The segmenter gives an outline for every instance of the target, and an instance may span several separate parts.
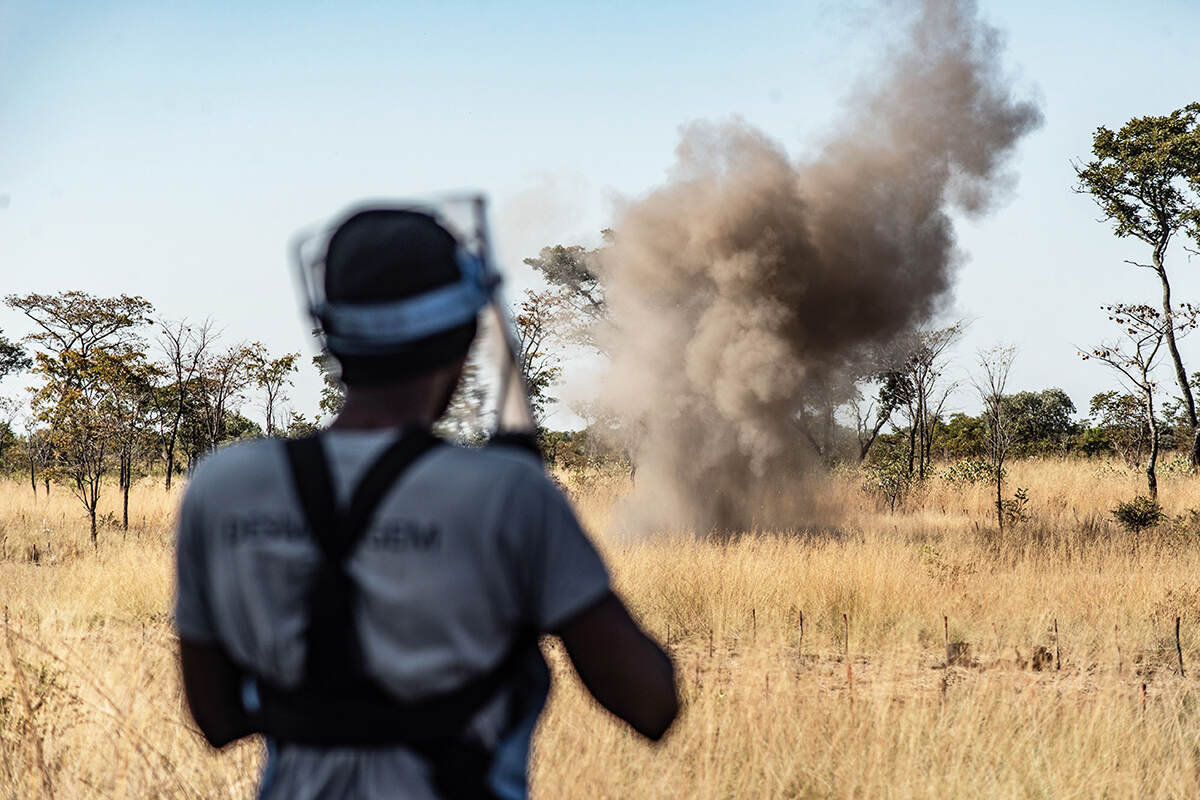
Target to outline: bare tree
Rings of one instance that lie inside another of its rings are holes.
[[[167,384],[158,395],[157,407],[159,432],[166,462],[165,489],[170,489],[176,462],[176,448],[182,423],[187,412],[194,386],[206,358],[211,336],[211,321],[206,320],[198,326],[189,325],[187,320],[172,322],[159,319],[157,323],[159,328],[158,342],[163,357]]]
[[[33,492],[36,496],[38,473],[42,471],[47,496],[49,493],[49,474],[45,471],[50,463],[52,455],[52,442],[47,429],[37,427],[38,419],[34,416],[27,416],[24,427],[25,436],[21,443],[29,473]]]
[[[919,331],[901,370],[905,380],[892,383],[895,396],[891,399],[905,413],[909,428],[909,448],[908,452],[909,474],[923,481],[931,461],[933,437],[949,397],[957,387],[957,382],[943,382],[949,362],[949,350],[961,337],[965,329],[964,323],[960,322],[945,328]]]
[[[299,353],[289,353],[277,358],[272,358],[264,345],[257,342],[249,346],[247,356],[248,376],[264,394],[265,431],[268,436],[274,435],[278,427],[276,423],[277,411],[286,400],[285,387],[291,385],[290,374],[296,371]]]
[[[996,509],[998,526],[1001,532],[1004,526],[1003,478],[1005,458],[1010,445],[1011,434],[1005,399],[1005,391],[1009,373],[1016,354],[1015,348],[1011,346],[997,346],[979,352],[979,364],[983,372],[975,385],[983,404],[983,414],[988,434],[988,453],[996,488]]]
[[[199,396],[197,400],[198,412],[202,419],[207,449],[213,449],[225,439],[227,414],[231,412],[236,401],[241,399],[249,376],[251,348],[242,342],[232,346],[218,355],[206,358],[202,365],[200,379],[197,383]]]
[[[1196,327],[1199,310],[1186,304],[1173,310],[1168,316],[1152,306],[1141,304],[1115,304],[1103,307],[1110,320],[1122,328],[1126,340],[1124,346],[1119,343],[1105,344],[1079,354],[1083,360],[1096,359],[1117,372],[1123,383],[1140,397],[1149,443],[1145,467],[1148,492],[1151,498],[1157,499],[1157,485],[1156,464],[1159,452],[1160,432],[1154,403],[1156,384],[1151,375],[1169,330],[1175,340],[1181,338]]]

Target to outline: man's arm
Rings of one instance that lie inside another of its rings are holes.
[[[664,651],[638,627],[619,598],[610,592],[598,602],[573,617],[557,631],[579,676],[592,695],[601,705],[649,739],[657,741],[666,733],[679,711],[673,664]]]
[[[243,709],[241,701],[241,674],[220,646],[212,643],[198,643],[180,639],[180,658],[185,694],[191,714],[210,745],[218,748],[254,732]]]

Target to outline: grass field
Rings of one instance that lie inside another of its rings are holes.
[[[893,514],[883,511],[848,472],[813,490],[809,513],[794,531],[752,533],[715,542],[678,537],[626,541],[606,536],[611,513],[628,486],[612,477],[571,483],[577,507],[609,559],[617,585],[641,619],[673,651],[686,707],[674,733],[658,748],[641,743],[589,703],[552,644],[557,686],[535,743],[533,793],[542,798],[729,797],[1041,797],[1200,798],[1200,531],[1170,524],[1135,538],[1114,528],[1107,510],[1142,487],[1137,474],[1111,464],[1049,460],[1012,464],[1011,486],[1029,489],[1028,519],[1000,536],[993,527],[987,487],[932,481]],[[130,531],[101,530],[99,552],[92,553],[82,509],[63,487],[35,497],[26,483],[0,483],[0,598],[7,620],[0,637],[0,798],[250,797],[262,753],[250,742],[217,754],[208,751],[182,708],[168,609],[171,592],[171,523],[177,497],[152,484],[135,487]],[[1161,477],[1161,500],[1172,515],[1200,505],[1200,478],[1172,473]],[[968,647],[960,662],[946,666],[945,624],[950,640]],[[1180,674],[1174,634],[1177,615],[1186,677]]]

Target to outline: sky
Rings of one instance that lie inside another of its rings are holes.
[[[491,195],[499,257],[509,273],[510,294],[535,282],[520,260],[553,243],[597,244],[618,203],[641,196],[666,179],[682,124],[741,116],[802,159],[833,129],[856,82],[868,80],[895,28],[889,6],[830,2],[617,2],[593,5],[537,2],[350,3],[0,2],[0,294],[84,290],[143,295],[165,319],[213,319],[226,341],[261,340],[274,352],[300,351],[306,355],[290,404],[305,415],[315,413],[320,381],[306,360],[315,350],[293,288],[286,246],[292,233],[365,197],[405,197],[469,187]],[[1098,307],[1113,301],[1156,301],[1157,279],[1122,262],[1144,258],[1144,245],[1114,237],[1090,198],[1073,193],[1072,160],[1086,159],[1096,125],[1117,127],[1132,116],[1164,114],[1200,98],[1199,2],[1180,0],[1142,3],[982,1],[981,11],[1006,37],[1005,63],[1018,94],[1038,99],[1046,122],[1021,143],[1010,167],[1015,183],[1002,204],[983,219],[956,219],[962,263],[944,321],[971,320],[950,372],[967,387],[978,349],[1002,343],[1018,347],[1010,389],[1063,388],[1080,406],[1115,382],[1096,362],[1080,362],[1076,350],[1116,335]],[[1200,301],[1200,259],[1177,248],[1169,254],[1178,300]],[[13,339],[31,330],[19,313],[0,307],[0,330]],[[18,394],[27,379],[9,377],[0,394]],[[548,423],[568,427],[576,418],[563,408]],[[1184,358],[1200,356],[1199,337],[1183,343]],[[955,402],[968,411],[976,404],[965,388]]]

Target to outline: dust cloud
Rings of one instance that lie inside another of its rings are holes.
[[[1019,139],[1041,122],[1036,104],[1013,96],[1000,64],[1000,34],[982,21],[970,0],[923,1],[903,41],[848,100],[846,116],[815,156],[799,164],[776,142],[742,121],[694,124],[685,128],[668,182],[617,213],[614,241],[600,263],[612,320],[605,345],[613,357],[598,400],[605,412],[624,421],[624,443],[638,467],[624,525],[636,529],[740,530],[804,524],[790,499],[813,452],[803,421],[804,411],[843,399],[868,354],[903,338],[929,319],[947,299],[958,259],[950,213],[982,214],[1011,182],[1003,167]]]

